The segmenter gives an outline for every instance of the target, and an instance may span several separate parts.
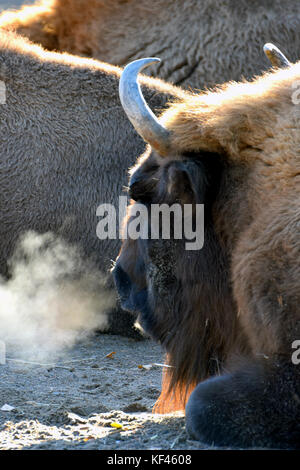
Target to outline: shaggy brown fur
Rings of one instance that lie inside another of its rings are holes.
[[[19,36],[1,31],[0,37],[0,79],[6,83],[6,105],[0,105],[0,154],[1,158],[0,177],[0,272],[7,275],[7,261],[12,253],[20,234],[27,230],[42,232],[51,231],[58,233],[69,241],[80,244],[85,254],[93,258],[100,269],[108,270],[119,249],[119,240],[98,240],[96,233],[97,222],[96,209],[100,203],[113,203],[118,208],[118,198],[126,184],[126,171],[134,162],[136,153],[143,150],[144,144],[128,122],[120,104],[118,93],[120,69],[97,61],[68,55],[49,52]],[[144,77],[142,81],[147,96],[152,106],[161,109],[170,97],[183,95],[180,90],[157,80]],[[123,313],[114,323],[114,331],[124,332],[128,327]]]
[[[115,268],[117,283],[123,302],[131,289],[131,301],[141,313],[142,324],[166,349],[172,368],[168,374],[172,392],[199,383],[187,404],[187,427],[193,437],[215,445],[259,446],[300,448],[300,368],[292,362],[292,343],[300,338],[300,168],[300,106],[293,103],[292,98],[297,98],[294,87],[300,79],[300,62],[287,69],[265,74],[252,82],[230,83],[213,92],[186,95],[183,101],[171,104],[160,120],[172,132],[172,149],[166,158],[148,149],[131,172],[130,197],[148,205],[152,203],[205,203],[205,241],[203,249],[197,252],[185,251],[182,240],[128,240],[124,244]],[[203,379],[218,376],[200,383]]]
[[[261,54],[262,43],[272,41],[293,61],[297,60],[300,55],[300,3],[296,0],[253,0],[227,1],[210,0],[114,0],[42,0],[33,6],[23,7],[20,11],[3,13],[0,17],[0,26],[5,29],[13,29],[47,48],[95,58],[117,65],[123,65],[140,57],[159,56],[163,62],[157,67],[149,69],[156,75],[170,82],[186,87],[201,88],[230,80],[237,80],[244,76],[248,78],[268,67],[267,61]]]

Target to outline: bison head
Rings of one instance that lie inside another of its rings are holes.
[[[220,371],[230,354],[248,351],[248,344],[238,325],[237,311],[231,288],[229,249],[225,246],[231,243],[216,231],[216,225],[222,226],[222,221],[218,214],[220,188],[226,184],[228,164],[224,152],[214,149],[189,149],[180,151],[173,145],[171,132],[159,122],[145,102],[136,79],[139,70],[150,63],[153,59],[141,59],[129,65],[123,73],[120,84],[120,96],[127,114],[140,134],[151,144],[130,172],[129,193],[131,202],[124,228],[125,240],[113,271],[116,284],[123,307],[139,314],[139,322],[151,336],[160,342],[168,353],[169,365],[173,366],[171,385],[180,382],[188,386]],[[136,215],[136,209],[141,203],[147,210],[145,223],[147,233],[145,237],[131,238],[127,230]],[[204,234],[204,244],[197,248],[186,249],[189,242],[183,229],[186,222],[185,207],[191,208],[191,226],[196,239],[200,231]],[[170,230],[169,237],[163,237],[163,207],[174,207],[183,209],[170,211]],[[158,220],[153,220],[153,206],[162,207],[162,217]],[[197,207],[201,204],[204,208],[204,227],[202,218],[197,218]],[[179,224],[183,235],[176,234]]]

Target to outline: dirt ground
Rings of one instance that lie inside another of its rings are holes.
[[[203,449],[200,443],[189,440],[185,430],[183,414],[155,415],[150,412],[160,392],[162,369],[160,365],[142,368],[143,365],[162,364],[164,360],[160,347],[150,340],[138,341],[122,337],[103,334],[98,334],[77,344],[54,362],[36,363],[35,358],[21,359],[18,350],[13,345],[7,346],[7,355],[6,364],[0,366],[0,449],[142,449]]]

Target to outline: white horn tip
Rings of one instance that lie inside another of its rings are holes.
[[[278,47],[271,43],[267,43],[263,46],[263,50],[267,58],[271,63],[273,66],[282,67],[287,67],[291,64],[290,63],[283,53],[282,53]]]

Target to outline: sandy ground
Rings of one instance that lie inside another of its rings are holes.
[[[6,364],[0,366],[0,408],[14,407],[10,411],[0,410],[0,449],[154,449],[203,449],[200,443],[189,440],[185,430],[183,414],[155,415],[150,412],[160,392],[162,368],[158,365],[141,369],[141,365],[162,364],[164,359],[160,347],[148,339],[141,341],[103,334],[97,334],[91,338],[77,344],[54,362],[35,363],[35,358],[19,359],[22,353],[12,345],[7,347],[7,355]]]

